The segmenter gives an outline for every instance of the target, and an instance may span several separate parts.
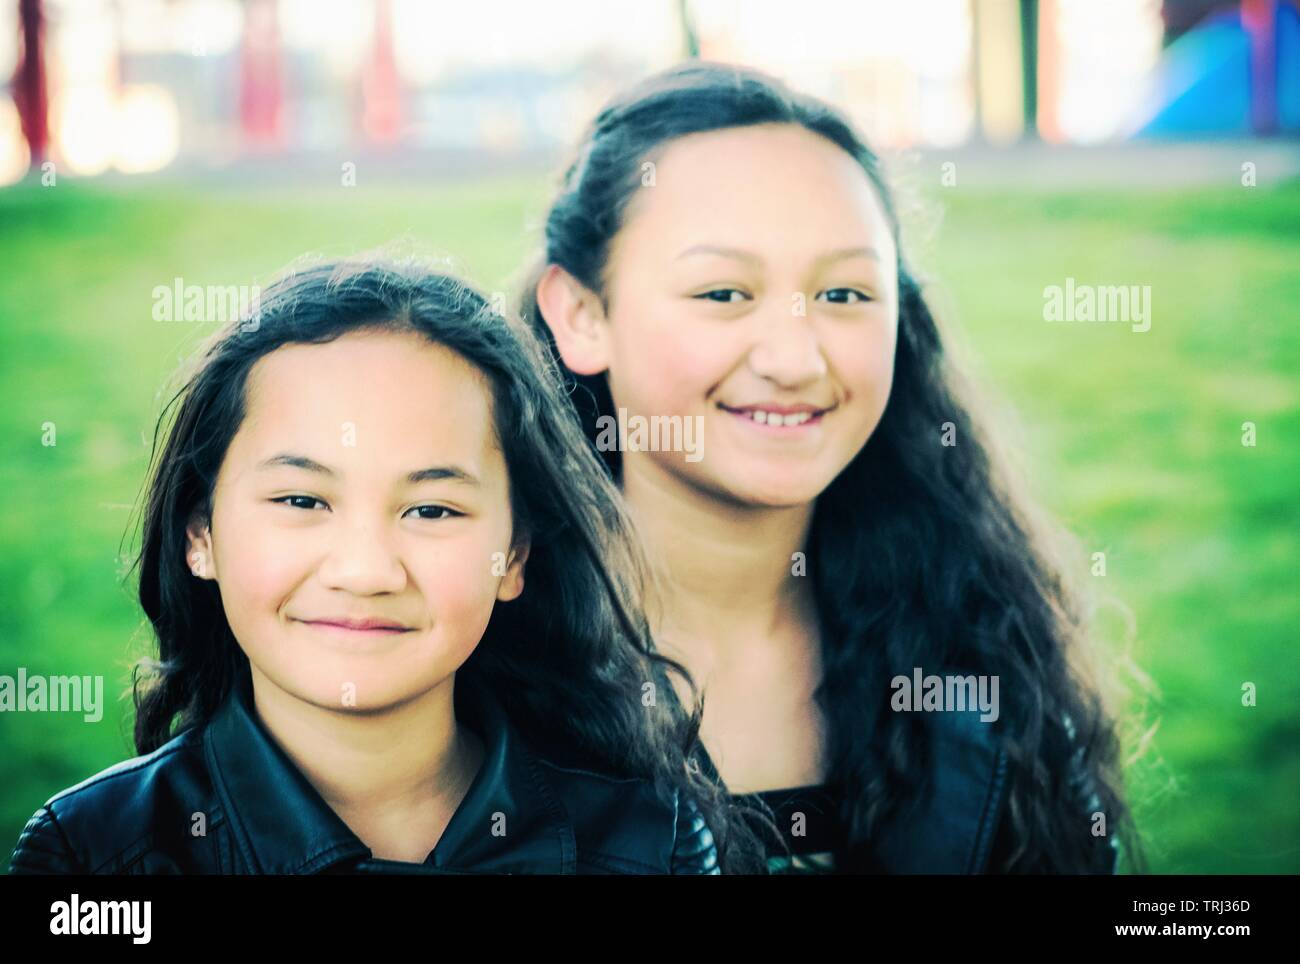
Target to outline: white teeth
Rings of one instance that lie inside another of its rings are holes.
[[[783,415],[779,413],[771,413],[759,410],[752,410],[744,414],[758,423],[779,426],[790,426],[802,424],[808,421],[813,417],[813,413],[807,412],[794,413]]]

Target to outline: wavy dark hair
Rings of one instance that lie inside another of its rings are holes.
[[[535,746],[561,751],[612,774],[641,777],[694,796],[717,841],[723,871],[750,870],[757,851],[744,824],[730,820],[731,804],[711,781],[688,764],[698,739],[700,711],[687,715],[676,698],[644,700],[647,683],[672,694],[668,673],[678,673],[695,693],[686,669],[653,651],[642,606],[644,566],[615,489],[574,423],[557,373],[527,327],[494,311],[480,293],[454,277],[432,271],[419,260],[370,257],[305,267],[281,278],[262,294],[258,311],[231,325],[210,343],[159,418],[143,506],[138,598],[157,638],[158,656],[138,660],[133,673],[136,750],[143,755],[211,717],[249,665],[227,622],[216,584],[193,578],[186,564],[186,525],[193,515],[209,520],[213,490],[225,453],[244,418],[247,375],[256,361],[284,345],[328,342],[355,330],[412,331],[459,354],[483,373],[489,383],[495,429],[506,461],[516,538],[526,532],[530,545],[525,589],[517,599],[496,604],[481,643],[457,674],[457,702],[479,685],[499,694],[513,722]]]
[[[536,284],[548,265],[558,265],[608,305],[608,252],[640,183],[641,165],[684,135],[761,124],[795,124],[834,143],[855,159],[878,193],[898,245],[899,319],[893,386],[882,420],[862,450],[817,498],[806,555],[822,632],[824,675],[816,697],[829,723],[829,781],[841,788],[848,866],[872,870],[872,840],[890,817],[921,799],[928,767],[921,714],[889,712],[890,679],[919,667],[940,666],[999,677],[1005,697],[1000,732],[1010,762],[1009,806],[989,868],[999,872],[1082,872],[1106,863],[1111,840],[1094,837],[1082,814],[1093,789],[1107,816],[1107,832],[1134,863],[1143,858],[1122,786],[1120,718],[1107,704],[1111,686],[1084,634],[1086,620],[1045,537],[1049,527],[1009,481],[948,358],[921,282],[904,257],[896,206],[876,155],[837,110],[755,70],[694,60],[653,76],[611,101],[592,121],[546,215],[544,250],[522,285],[522,312],[562,366],[555,341],[536,301]],[[566,370],[583,431],[594,445],[599,418],[616,412],[605,375],[583,376]],[[601,452],[613,477],[620,478],[620,452]],[[941,445],[944,424],[951,423],[958,445]]]

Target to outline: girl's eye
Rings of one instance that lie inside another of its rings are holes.
[[[292,495],[271,499],[270,501],[287,505],[296,508],[311,510],[315,504],[326,505],[322,501],[313,497],[300,495]]]
[[[718,303],[732,303],[739,300],[744,300],[748,297],[738,289],[730,288],[720,288],[704,292],[693,297],[702,300],[706,299]],[[739,296],[733,299],[732,295]]]
[[[821,295],[825,295],[828,302],[836,304],[843,304],[864,303],[871,300],[867,295],[853,288],[836,288],[822,292]]]
[[[445,506],[437,505],[425,505],[414,507],[408,511],[408,514],[412,512],[419,513],[418,518],[433,521],[462,516],[463,514]],[[441,515],[437,513],[445,513],[445,515]]]

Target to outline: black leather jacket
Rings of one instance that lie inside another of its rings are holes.
[[[913,809],[897,814],[878,831],[870,848],[836,856],[839,872],[901,874],[982,874],[991,872],[1004,852],[1015,845],[1007,815],[1009,760],[995,725],[981,721],[977,711],[924,713],[924,731],[929,742],[929,787]],[[1071,761],[1071,783],[1076,797],[1081,828],[1090,827],[1092,815],[1101,809],[1100,800],[1081,766],[1080,750]],[[1118,848],[1116,837],[1096,838],[1091,861],[1085,873],[1114,874],[1117,868]],[[705,750],[697,751],[705,772],[716,778],[717,769]]]
[[[981,874],[990,872],[1005,849],[1014,846],[1007,809],[1009,760],[996,727],[979,719],[978,711],[926,713],[931,744],[930,789],[914,813],[899,816],[882,832],[874,855],[885,872],[916,874]],[[1080,828],[1090,828],[1093,814],[1102,809],[1099,797],[1081,765],[1081,749],[1070,760],[1070,781],[1076,800]],[[1119,850],[1116,836],[1097,837],[1086,873],[1115,874]],[[1072,734],[1073,726],[1067,718],[1066,726]]]
[[[52,797],[28,822],[12,855],[10,873],[159,874],[480,873],[642,873],[719,874],[716,846],[704,819],[685,796],[667,804],[645,781],[618,779],[545,760],[521,741],[498,702],[485,694],[469,703],[469,722],[483,738],[486,752],[482,767],[432,853],[420,864],[377,859],[334,812],[274,742],[256,715],[245,678],[209,723],[185,731],[152,753],[117,764]]]

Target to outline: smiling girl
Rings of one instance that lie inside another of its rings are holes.
[[[703,418],[706,455],[694,461],[672,451],[601,447],[663,584],[651,623],[658,648],[685,663],[706,694],[702,760],[737,796],[771,806],[786,837],[771,853],[774,870],[922,872],[1110,872],[1130,823],[1120,791],[1117,730],[1094,679],[1077,607],[1020,498],[984,443],[977,411],[961,396],[922,287],[900,248],[899,222],[875,157],[837,111],[748,69],[696,62],[651,78],[606,106],[591,124],[546,218],[544,252],[524,291],[525,312],[580,390],[572,395],[589,440],[607,416]],[[899,683],[922,675],[1001,695],[1000,713],[897,696]]]
[[[491,311],[482,297],[459,281],[412,264],[362,262],[312,267],[287,277],[265,292],[259,312],[217,338],[182,391],[147,494],[139,568],[141,604],[158,637],[160,659],[145,661],[136,688],[136,756],[52,797],[31,819],[12,857],[13,871],[43,873],[716,873],[728,859],[726,812],[710,785],[685,765],[696,730],[659,691],[676,667],[651,651],[640,605],[637,557],[612,488],[578,431],[530,333]]]

